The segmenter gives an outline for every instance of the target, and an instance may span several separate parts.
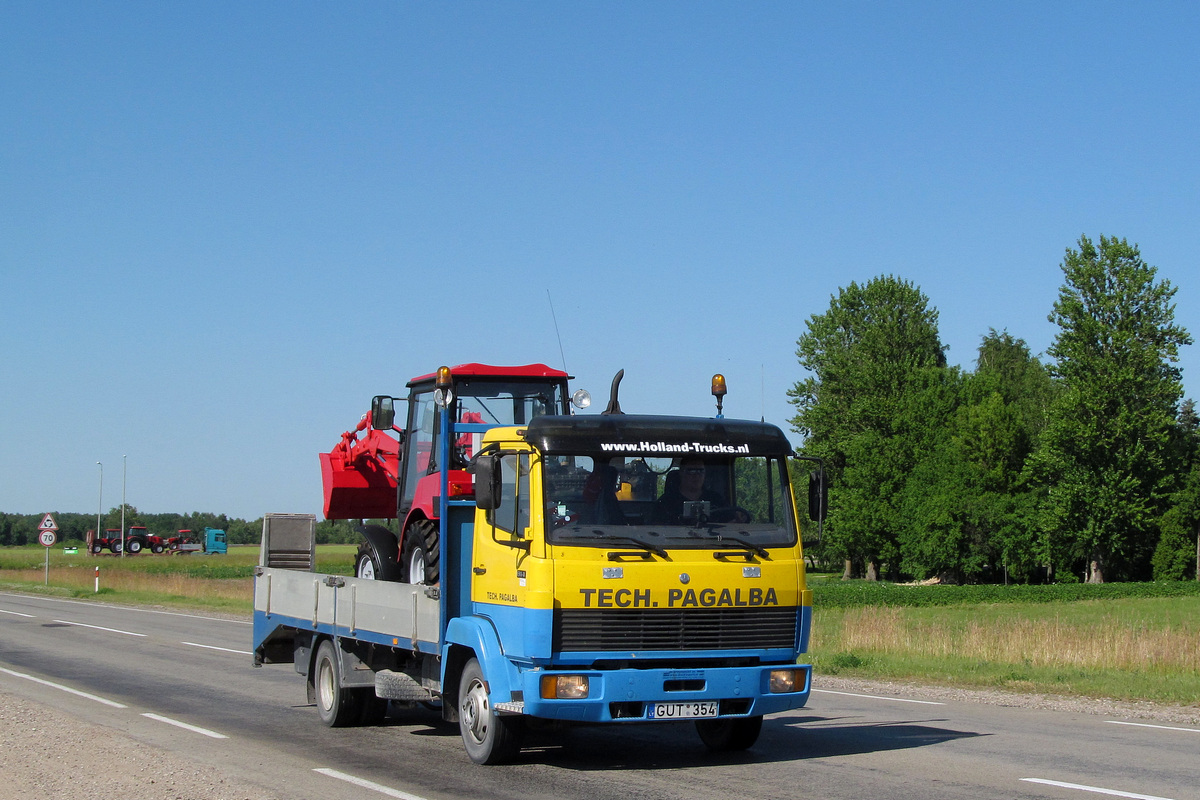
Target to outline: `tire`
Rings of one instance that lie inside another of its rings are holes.
[[[361,695],[356,691],[341,687],[341,666],[336,644],[331,640],[327,639],[319,646],[314,664],[311,679],[314,685],[314,694],[319,715],[323,723],[330,727],[348,727],[358,723],[361,715]]]
[[[137,539],[127,540],[126,547],[127,552],[131,555],[136,555],[140,553],[143,548],[142,543]]]
[[[164,552],[164,546],[160,544],[156,544],[151,546],[152,554],[160,554]]]
[[[377,725],[385,719],[388,711],[388,700],[376,696],[373,688],[353,690],[359,693],[358,704],[360,710],[358,724],[366,726]]]
[[[520,751],[521,721],[517,718],[508,718],[497,715],[492,706],[483,672],[477,659],[472,658],[465,666],[460,679],[458,701],[458,719],[460,732],[468,755],[476,764],[492,765],[503,763],[515,757]]]
[[[758,740],[764,718],[760,715],[751,717],[721,720],[696,720],[696,729],[703,743],[709,748],[715,751],[741,751],[750,748]]]
[[[356,577],[371,580],[377,580],[382,573],[382,570],[377,563],[378,559],[372,548],[368,544],[363,544],[359,548],[356,558],[354,573]]]
[[[367,579],[390,581],[402,581],[400,566],[397,562],[398,546],[396,535],[383,526],[370,525],[359,529],[359,533],[366,539],[360,545],[355,557],[354,572],[356,577]]]
[[[104,546],[97,543],[92,545],[91,552],[94,554],[99,554],[104,551]]]
[[[423,519],[415,522],[406,530],[403,540],[401,566],[404,581],[409,583],[433,585],[438,583],[440,578],[440,544],[437,524],[429,520]]]
[[[118,540],[112,542],[110,546],[111,551],[115,554],[120,554],[122,551],[122,543]]]

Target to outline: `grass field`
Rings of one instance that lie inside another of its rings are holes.
[[[878,604],[826,607],[821,605],[821,579],[812,581],[818,598],[810,654],[818,674],[928,682],[948,685],[1102,697],[1200,707],[1200,595],[1172,597],[1125,597],[1064,602],[979,602],[913,607]],[[251,614],[253,569],[258,557],[258,547],[231,547],[228,555],[153,556],[65,555],[59,546],[50,551],[49,586],[46,582],[44,547],[0,548],[0,591],[21,591],[133,604]],[[318,547],[318,571],[350,575],[354,545],[326,545]],[[95,593],[95,568],[100,567],[100,594]]]

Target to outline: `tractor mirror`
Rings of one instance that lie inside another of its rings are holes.
[[[377,430],[390,430],[394,427],[395,415],[394,398],[387,396],[375,396],[372,401],[371,413],[372,427]]]

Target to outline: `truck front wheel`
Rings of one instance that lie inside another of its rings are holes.
[[[503,763],[515,757],[519,751],[521,727],[519,719],[499,716],[493,708],[483,672],[477,659],[472,658],[465,666],[460,680],[458,703],[458,715],[460,732],[468,755],[474,763],[489,765]]]
[[[356,724],[359,720],[361,710],[359,702],[361,698],[355,691],[341,687],[341,665],[335,642],[327,639],[319,646],[311,679],[314,683],[314,692],[319,715],[322,721],[329,727],[344,727]]]
[[[748,749],[758,740],[764,718],[760,715],[751,717],[720,720],[696,720],[697,732],[705,745],[714,751],[739,751]]]

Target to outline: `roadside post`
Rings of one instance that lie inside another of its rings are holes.
[[[50,549],[56,544],[58,527],[52,515],[47,513],[43,518],[39,526],[39,541],[45,548],[45,585],[48,586],[49,556]]]

